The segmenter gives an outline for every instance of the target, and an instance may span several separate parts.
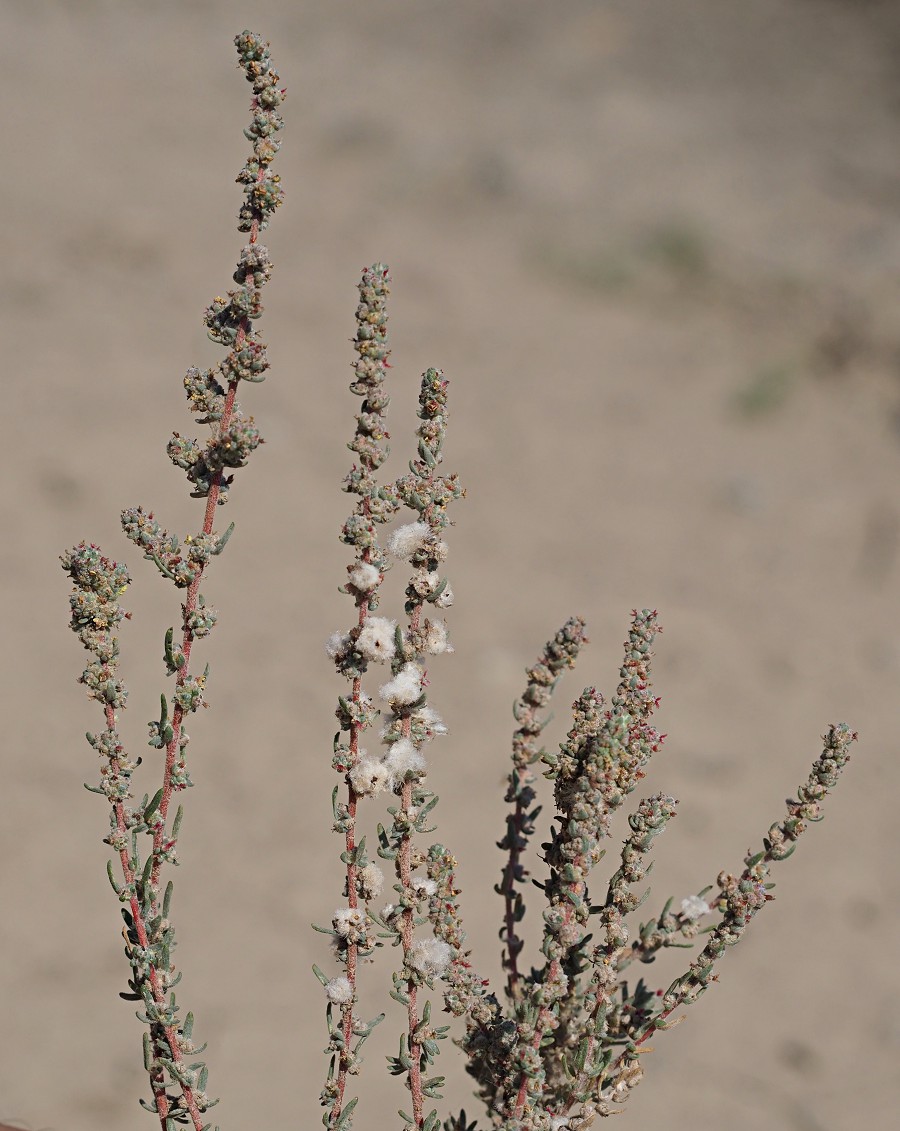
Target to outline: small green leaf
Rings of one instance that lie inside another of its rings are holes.
[[[354,1109],[358,1102],[358,1097],[355,1097],[346,1104],[342,1113],[334,1125],[336,1131],[341,1131],[348,1126],[348,1121]]]
[[[233,533],[235,526],[234,522],[231,522],[228,528],[220,538],[211,552],[213,556],[219,555],[222,551]]]
[[[121,896],[122,890],[122,886],[117,883],[114,877],[112,861],[107,861],[107,874],[111,885],[117,896]]]
[[[149,819],[157,809],[162,801],[164,791],[161,787],[156,793],[153,798],[145,808],[143,816],[145,821]]]

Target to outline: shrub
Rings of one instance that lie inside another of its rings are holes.
[[[349,1131],[356,1103],[347,1088],[361,1066],[360,1049],[383,1015],[367,1020],[356,1012],[362,962],[388,943],[397,954],[389,994],[406,1012],[398,1049],[387,1065],[410,1093],[402,1121],[417,1130],[468,1131],[467,1114],[439,1115],[442,1078],[432,1070],[442,1043],[453,1030],[491,1124],[500,1128],[580,1131],[624,1102],[643,1077],[641,1057],[650,1036],[673,1027],[716,978],[717,964],[771,897],[771,865],[788,857],[840,774],[856,736],[843,724],[829,727],[808,778],[741,867],[636,924],[653,843],[676,812],[676,801],[662,792],[642,798],[627,817],[628,833],[605,886],[595,882],[594,870],[604,857],[613,819],[646,775],[648,763],[665,738],[655,727],[650,665],[660,628],[655,609],[633,610],[615,692],[608,700],[590,685],[573,704],[571,728],[557,751],[541,746],[546,708],[563,673],[574,667],[586,640],[584,620],[572,616],[548,641],[531,667],[515,713],[498,892],[505,984],[494,990],[477,972],[465,943],[453,852],[432,838],[438,798],[427,788],[430,749],[447,731],[430,700],[431,671],[453,652],[446,616],[454,597],[445,569],[450,508],[466,494],[456,475],[443,473],[449,382],[433,367],[421,376],[418,426],[408,470],[392,481],[379,478],[387,458],[389,269],[379,262],[361,274],[352,392],[361,398],[344,490],[356,501],[339,535],[352,554],[341,590],[355,603],[352,623],[329,637],[325,650],[350,688],[338,696],[333,761],[339,780],[332,797],[333,829],[341,837],[345,884],[329,923],[316,928],[330,937],[337,966],[315,972],[324,993],[330,1060],[322,1095],[325,1127]],[[193,647],[215,627],[216,613],[199,591],[212,560],[223,552],[232,529],[213,530],[218,507],[226,502],[235,475],[262,441],[256,426],[235,401],[239,383],[262,383],[269,362],[255,327],[272,264],[258,237],[283,196],[271,164],[279,149],[281,89],[264,40],[246,31],[235,38],[241,65],[253,88],[249,159],[237,178],[245,190],[237,228],[248,235],[227,298],[215,297],[204,315],[209,337],[228,351],[217,367],[188,370],[184,383],[190,410],[211,432],[205,445],[174,432],[167,451],[205,507],[202,528],[180,540],[140,505],[122,513],[124,534],[183,596],[180,626],[164,632],[164,666],[174,685],[149,728],[149,746],[163,755],[162,784],[137,800],[132,779],[141,759],[128,754],[116,726],[128,693],[118,671],[121,600],[131,580],[127,569],[84,542],[62,556],[72,583],[71,626],[91,656],[80,680],[104,711],[104,730],[86,737],[102,759],[99,784],[88,787],[110,802],[108,878],[122,906],[130,999],[138,1005],[151,1098],[141,1101],[167,1131],[182,1125],[208,1129],[207,1069],[193,1037],[193,1014],[182,1015],[174,990],[180,976],[173,965],[172,882],[162,874],[175,860],[183,809],[172,800],[190,786],[185,719],[205,704],[208,669],[197,675]],[[543,850],[544,874],[527,902],[525,855],[537,824],[539,766],[552,791],[555,817]],[[695,948],[683,973],[665,988],[624,979],[629,966],[650,964],[669,947]],[[391,560],[406,563],[405,614],[396,619],[378,613]],[[540,962],[526,970],[520,928],[527,904],[538,903],[543,924]],[[390,820],[366,840],[361,817],[386,799]],[[394,871],[393,896],[384,902],[385,875],[373,855]],[[430,993],[460,1026],[439,1024]],[[403,515],[386,539],[378,530]]]

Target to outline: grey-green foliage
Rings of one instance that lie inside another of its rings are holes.
[[[616,688],[609,701],[590,686],[575,700],[569,734],[555,751],[540,744],[552,694],[587,642],[584,620],[572,616],[544,646],[517,701],[499,882],[503,985],[495,990],[479,975],[466,945],[452,851],[434,838],[437,799],[426,783],[432,745],[448,731],[430,701],[433,673],[452,651],[446,615],[455,599],[446,571],[451,506],[466,494],[456,475],[442,473],[448,418],[448,380],[433,367],[420,377],[418,424],[405,471],[386,480],[389,269],[376,262],[360,279],[351,391],[361,399],[344,488],[355,502],[338,536],[353,554],[341,591],[354,602],[351,623],[331,636],[325,648],[349,688],[338,696],[332,762],[340,783],[331,795],[333,830],[342,838],[343,900],[321,931],[330,937],[338,973],[313,969],[326,997],[328,1072],[320,1097],[328,1131],[350,1131],[358,1105],[347,1089],[362,1067],[361,1049],[385,1013],[365,1019],[356,1010],[362,963],[388,944],[396,956],[385,990],[404,1020],[387,1071],[403,1079],[409,1098],[400,1123],[417,1131],[475,1131],[467,1113],[440,1114],[443,1080],[434,1067],[448,1036],[454,1032],[490,1124],[505,1131],[580,1131],[624,1102],[643,1077],[641,1054],[650,1035],[674,1026],[676,1010],[698,999],[714,980],[717,964],[769,899],[771,866],[791,853],[847,762],[855,735],[844,725],[831,726],[810,776],[742,867],[640,922],[633,919],[646,899],[651,849],[675,813],[675,800],[661,792],[640,798],[627,817],[628,833],[604,884],[595,878],[611,841],[612,818],[627,805],[664,738],[655,727],[650,665],[659,628],[655,609],[634,610]],[[177,1004],[171,879],[162,891],[161,871],[174,863],[184,811],[172,798],[193,784],[187,768],[185,717],[205,705],[209,669],[192,671],[193,645],[211,633],[218,617],[199,586],[232,532],[212,530],[235,474],[261,444],[258,428],[235,401],[239,382],[260,383],[268,366],[265,344],[253,326],[273,264],[258,237],[281,200],[280,180],[269,168],[279,149],[281,89],[264,40],[248,31],[236,37],[239,60],[254,91],[247,137],[254,150],[237,178],[244,191],[237,227],[248,235],[227,298],[215,297],[203,316],[209,337],[228,351],[218,366],[189,370],[183,382],[191,413],[210,430],[205,444],[174,432],[166,451],[205,506],[202,528],[182,539],[169,533],[143,506],[122,513],[124,534],[179,592],[182,625],[163,634],[163,669],[175,685],[149,726],[148,746],[163,758],[162,786],[138,800],[131,780],[140,760],[127,754],[116,725],[128,693],[119,673],[119,639],[129,571],[85,542],[62,556],[72,583],[71,626],[91,657],[80,680],[104,711],[105,730],[87,739],[102,760],[99,785],[86,787],[110,802],[108,879],[123,908],[125,949],[131,973],[125,998],[137,1003],[152,1099],[142,1102],[166,1131],[185,1125],[205,1131],[207,1068],[193,1039],[193,1016]],[[635,962],[650,966],[663,948],[694,948],[693,961],[667,988],[625,974]],[[527,854],[544,802],[554,806],[540,880],[530,884]],[[391,561],[407,563],[400,618],[377,615]],[[525,968],[520,923],[537,910],[543,923],[537,965]],[[360,818],[375,798],[390,802],[374,817],[367,842]],[[384,903],[382,864],[394,873],[393,896]],[[406,509],[406,519],[383,540],[383,529]],[[541,800],[536,766],[550,782]]]
[[[636,924],[633,919],[646,898],[651,848],[677,810],[675,800],[661,792],[640,799],[627,819],[629,833],[599,901],[594,873],[607,851],[614,817],[645,777],[649,761],[665,740],[652,723],[659,702],[651,688],[651,660],[659,626],[655,609],[633,610],[617,687],[608,704],[593,686],[575,700],[571,730],[556,752],[540,746],[546,707],[562,675],[574,666],[586,641],[583,619],[570,617],[527,671],[527,687],[514,706],[515,720],[500,882],[504,985],[498,994],[478,974],[465,945],[453,854],[433,841],[436,798],[426,786],[431,741],[446,731],[429,702],[435,659],[450,651],[444,613],[454,599],[442,566],[447,557],[448,506],[463,494],[455,476],[439,476],[447,425],[447,380],[434,368],[422,374],[418,430],[408,474],[379,484],[386,459],[388,269],[377,263],[362,275],[356,344],[366,377],[350,386],[364,400],[351,448],[359,457],[343,484],[358,502],[341,530],[341,540],[356,551],[342,590],[354,600],[354,622],[332,635],[325,649],[351,690],[339,696],[333,763],[347,793],[333,795],[334,831],[343,838],[344,898],[327,928],[343,972],[332,978],[316,969],[326,993],[330,1063],[321,1097],[326,1128],[349,1128],[357,1105],[345,1090],[362,1066],[358,1051],[375,1023],[355,1014],[361,960],[388,943],[403,953],[388,992],[405,1013],[397,1054],[388,1058],[388,1071],[405,1079],[411,1102],[400,1114],[404,1126],[431,1131],[442,1121],[436,1106],[443,1080],[432,1067],[448,1029],[432,1022],[433,1003],[423,992],[441,993],[445,1011],[464,1022],[458,1040],[490,1123],[504,1131],[579,1129],[616,1110],[643,1077],[640,1055],[650,1034],[674,1026],[673,1011],[696,1000],[713,981],[715,964],[768,900],[770,864],[788,855],[847,761],[854,735],[843,725],[828,728],[823,753],[783,820],[771,826],[759,853],[748,855],[738,875],[721,872],[714,883]],[[360,830],[361,804],[387,794],[390,827],[376,822],[378,855],[396,871],[393,901],[379,907],[381,883],[365,879],[372,869]],[[551,782],[555,816],[542,854],[546,870],[536,893],[524,861],[541,810],[534,767],[540,763]],[[699,948],[699,955],[667,989],[624,977],[633,962],[650,965],[664,947]],[[383,588],[391,557],[408,563],[403,622],[372,614],[384,604]],[[519,924],[536,902],[542,918],[541,962],[525,970]],[[394,529],[383,549],[378,528],[406,506],[413,520]],[[466,1115],[444,1118],[445,1131],[468,1127]],[[380,722],[380,754],[363,746],[375,728]],[[392,678],[363,685],[388,664]]]
[[[267,250],[257,239],[282,197],[279,178],[270,167],[280,145],[277,135],[283,124],[278,108],[284,95],[265,40],[247,31],[235,37],[240,65],[252,87],[251,122],[245,133],[254,150],[236,179],[245,187],[237,228],[249,236],[233,275],[236,288],[213,300],[204,317],[210,339],[224,346],[228,353],[218,365],[207,370],[189,369],[184,381],[189,411],[210,429],[205,445],[175,433],[166,448],[171,461],[187,473],[192,497],[205,500],[202,529],[181,539],[171,534],[143,506],[129,507],[121,515],[123,532],[182,594],[180,641],[176,644],[174,626],[164,633],[163,662],[175,689],[161,696],[160,718],[149,722],[148,746],[163,753],[162,786],[136,803],[131,778],[140,760],[129,756],[117,728],[117,712],[126,706],[127,690],[118,673],[119,643],[115,631],[127,615],[119,603],[131,579],[125,567],[103,556],[97,547],[83,542],[61,558],[72,581],[71,626],[92,657],[80,678],[91,697],[103,705],[106,730],[86,737],[102,760],[99,785],[86,787],[107,797],[110,805],[110,830],[104,840],[118,856],[118,869],[108,862],[108,879],[123,908],[125,951],[131,972],[124,998],[141,1004],[136,1016],[147,1026],[142,1047],[153,1098],[139,1102],[157,1117],[162,1131],[189,1124],[197,1131],[210,1128],[203,1115],[218,1102],[207,1095],[207,1066],[199,1057],[205,1047],[193,1043],[193,1014],[181,1018],[174,988],[182,978],[171,959],[176,939],[170,913],[174,885],[170,879],[161,894],[161,870],[177,863],[176,849],[183,817],[181,804],[170,821],[172,798],[193,784],[187,767],[185,717],[204,706],[209,667],[197,675],[190,668],[194,643],[210,634],[218,616],[198,590],[212,559],[222,553],[234,526],[217,535],[213,526],[218,506],[225,503],[235,470],[245,465],[262,440],[252,418],[244,415],[235,398],[239,381],[261,383],[268,365],[266,347],[252,323],[262,312],[261,289],[272,272]],[[150,837],[150,846],[141,852],[140,835]]]

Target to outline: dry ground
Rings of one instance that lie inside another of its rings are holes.
[[[204,589],[223,615],[209,646],[211,710],[194,721],[193,769],[175,901],[185,1002],[197,1015],[223,1128],[318,1126],[324,1018],[310,964],[328,957],[309,920],[327,921],[339,895],[338,841],[328,834],[332,708],[339,687],[320,644],[351,612],[336,590],[347,557],[335,538],[348,504],[339,491],[356,401],[346,392],[357,272],[378,257],[392,265],[396,469],[405,461],[419,371],[440,364],[453,382],[449,461],[470,489],[452,536],[454,656],[434,668],[432,698],[452,730],[433,758],[441,838],[456,852],[476,961],[497,977],[495,876],[511,703],[540,644],[571,611],[588,617],[593,645],[561,691],[554,740],[565,730],[566,705],[586,682],[611,688],[631,607],[657,605],[664,625],[655,672],[668,742],[647,784],[681,797],[681,814],[661,844],[650,907],[705,884],[757,842],[814,759],[825,724],[846,719],[862,736],[847,779],[782,875],[772,903],[681,1029],[660,1038],[624,1120],[636,1126],[824,1131],[887,1126],[900,1101],[897,681],[900,477],[900,15],[896,5],[832,0],[456,1],[58,3],[9,0],[0,9],[5,238],[13,260],[3,276],[4,454],[0,556],[6,626],[0,886],[1,1118],[56,1131],[130,1131],[145,1127],[139,1027],[126,1003],[118,911],[105,880],[104,806],[80,787],[97,769],[80,733],[100,722],[74,681],[82,654],[68,632],[60,551],[85,537],[132,564],[134,620],[124,630],[124,671],[133,689],[124,729],[137,752],[162,688],[162,631],[177,617],[176,598],[117,532],[118,510],[142,502],[180,533],[197,528],[199,507],[162,451],[171,429],[190,430],[179,382],[187,365],[213,362],[199,314],[227,285],[241,241],[233,227],[248,92],[233,65],[231,36],[248,23],[269,37],[290,94],[281,171],[288,199],[267,240],[277,265],[263,322],[274,371],[242,398],[269,442],[237,483],[228,510],[237,532]],[[405,1096],[381,1070],[382,1045],[370,1047],[358,1128],[384,1127]],[[468,1087],[447,1049],[448,1097],[466,1104]],[[382,1027],[393,1051],[398,1026],[393,1013]]]

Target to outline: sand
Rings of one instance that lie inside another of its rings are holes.
[[[852,763],[826,813],[778,875],[775,896],[681,1028],[659,1037],[622,1125],[813,1131],[888,1125],[898,1103],[898,674],[900,170],[897,142],[900,14],[894,4],[780,0],[726,6],[716,0],[313,3],[47,3],[7,0],[1,10],[5,239],[12,253],[0,314],[6,363],[0,568],[5,594],[3,816],[0,822],[0,1117],[29,1129],[130,1131],[149,1127],[138,1023],[126,1001],[119,909],[104,877],[106,806],[81,787],[97,778],[96,757],[80,736],[102,720],[75,682],[84,655],[69,631],[59,552],[85,537],[130,564],[132,621],[123,629],[123,672],[132,692],[121,726],[153,793],[157,774],[145,731],[163,689],[162,634],[178,617],[178,597],[120,535],[119,509],[141,503],[179,534],[200,528],[201,508],[163,452],[171,430],[195,435],[180,385],[185,368],[217,360],[200,321],[204,307],[227,287],[242,240],[234,229],[248,92],[234,65],[232,35],[248,24],[269,37],[289,93],[280,169],[287,198],[266,239],[276,264],[261,323],[274,364],[268,381],[241,394],[268,442],[238,479],[223,519],[237,530],[203,587],[221,622],[198,658],[210,661],[209,710],[192,721],[191,769],[174,902],[183,1007],[195,1011],[222,1127],[318,1126],[325,1032],[322,993],[309,968],[330,958],[309,922],[327,923],[340,900],[339,841],[329,831],[334,697],[342,690],[321,645],[353,612],[338,590],[348,556],[336,538],[349,506],[340,489],[357,402],[347,391],[358,271],[378,258],[392,267],[393,475],[410,455],[418,373],[439,364],[452,382],[447,462],[469,488],[450,538],[454,655],[434,661],[431,700],[451,729],[432,756],[440,839],[458,856],[464,913],[478,969],[498,980],[498,852],[513,700],[544,639],[572,612],[587,617],[592,645],[559,690],[550,743],[564,735],[568,705],[587,683],[612,691],[631,607],[660,609],[655,679],[667,741],[645,784],[680,798],[680,814],[660,844],[647,913],[738,868],[806,774],[828,723],[847,720],[861,735]],[[366,973],[365,1011],[389,1010],[361,1076],[357,1129],[387,1126],[407,1095],[382,1067],[399,1038],[399,1007],[386,998],[392,951]],[[446,1048],[447,1107],[477,1109],[456,1057]],[[679,951],[645,972],[664,987],[687,961]],[[398,615],[403,581],[395,572],[384,611]]]

